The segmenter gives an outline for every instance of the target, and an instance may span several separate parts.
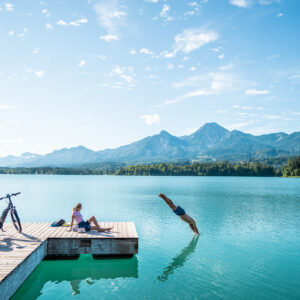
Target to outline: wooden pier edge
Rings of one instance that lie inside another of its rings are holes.
[[[6,232],[0,234],[0,298],[4,300],[9,299],[44,258],[78,257],[81,254],[91,254],[95,257],[117,257],[121,256],[128,257],[138,253],[138,237],[134,223],[130,222],[116,222],[112,223],[101,223],[100,227],[107,227],[113,225],[114,227],[111,233],[99,232],[89,232],[83,233],[69,232],[67,227],[50,227],[50,223],[27,223],[23,224],[23,232],[19,233],[15,230],[12,224],[5,225]]]

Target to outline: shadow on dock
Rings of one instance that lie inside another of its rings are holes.
[[[31,243],[34,242],[40,242],[40,239],[37,238],[26,234],[21,233],[20,235],[24,236],[24,239],[20,238],[12,237],[8,236],[0,240],[0,252],[7,252],[12,251],[16,248],[17,249],[22,249],[27,247],[26,244],[27,243],[33,244]]]
[[[95,259],[90,255],[80,255],[79,259],[75,260],[55,261],[42,261],[37,268],[27,279],[17,291],[11,299],[35,299],[42,295],[42,291],[45,285],[49,284],[58,284],[62,282],[69,282],[71,287],[70,294],[76,295],[80,293],[80,288],[82,283],[90,285],[95,284],[98,280],[103,279],[130,278],[138,278],[138,260],[136,256],[128,259]]]
[[[168,280],[168,276],[173,273],[176,268],[182,267],[189,257],[195,250],[199,239],[199,236],[194,236],[190,242],[177,256],[173,258],[171,263],[165,268],[163,274],[157,277],[159,281],[163,281],[163,282]]]

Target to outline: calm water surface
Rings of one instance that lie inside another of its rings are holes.
[[[85,219],[92,215],[103,221],[134,221],[140,238],[139,247],[139,254],[130,259],[116,259],[94,260],[90,255],[83,255],[76,261],[43,261],[18,290],[13,299],[104,299],[300,299],[300,179],[217,177],[136,177],[90,176],[0,175],[0,194],[19,191],[23,193],[14,200],[23,222],[51,222],[60,218],[69,219],[73,205],[77,202],[83,202],[83,214]],[[179,204],[196,220],[201,234],[199,238],[194,237],[188,226],[177,217],[157,195],[160,191],[166,194],[177,204]],[[4,208],[4,203],[0,203],[0,209]]]

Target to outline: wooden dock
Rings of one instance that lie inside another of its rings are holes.
[[[9,299],[40,262],[46,257],[66,257],[70,256],[75,257],[81,254],[92,254],[95,256],[115,256],[132,255],[138,253],[138,237],[134,223],[130,222],[101,222],[100,227],[113,227],[112,232],[101,232],[91,231],[84,233],[69,231],[69,227],[50,227],[50,223],[28,223],[22,224],[23,228],[22,233],[18,233],[12,224],[4,224],[5,233],[0,231],[0,291],[1,299]]]

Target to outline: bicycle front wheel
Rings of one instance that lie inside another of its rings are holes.
[[[22,231],[22,229],[20,219],[18,215],[16,210],[14,209],[15,210],[11,210],[11,218],[15,228],[16,228],[17,231],[21,233]]]

